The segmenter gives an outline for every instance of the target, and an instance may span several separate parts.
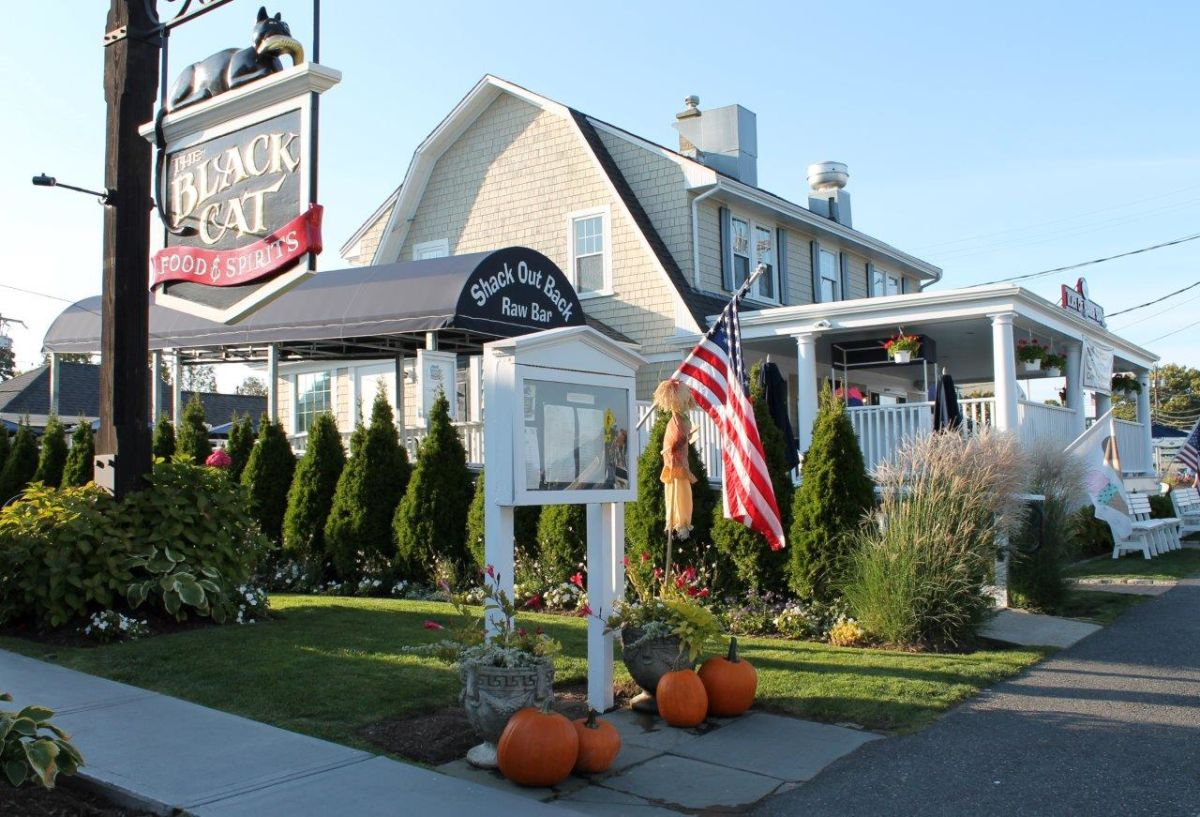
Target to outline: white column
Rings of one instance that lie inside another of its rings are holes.
[[[163,410],[160,371],[162,367],[162,350],[153,350],[151,354],[151,374],[150,381],[151,387],[150,406],[151,423],[157,424]]]
[[[469,358],[468,379],[468,415],[467,420],[474,422],[482,422],[482,356],[472,354]]]
[[[483,359],[485,399],[489,406],[489,415],[485,421],[484,446],[487,466],[485,482],[485,564],[491,566],[497,577],[495,585],[511,599],[513,594],[514,550],[514,480],[512,430],[515,424],[513,414],[519,398],[515,393],[515,367],[511,358],[493,353]],[[489,633],[495,633],[495,622],[500,613],[489,611],[487,622]]]
[[[177,348],[172,354],[172,421],[177,428],[181,425],[183,408],[182,399],[182,376],[183,370],[181,352]]]
[[[395,393],[394,397],[396,409],[396,422],[401,446],[407,451],[406,406],[405,358],[402,353],[395,358]]]
[[[802,455],[806,452],[811,443],[813,427],[818,414],[819,396],[817,389],[816,333],[805,333],[796,335],[797,352],[798,398],[797,414],[799,449]]]
[[[272,422],[278,422],[278,378],[279,350],[277,344],[270,344],[267,349],[267,415]]]
[[[50,376],[49,391],[49,412],[51,415],[58,416],[60,412],[61,380],[61,362],[57,352],[50,352],[49,357],[49,372]]]
[[[1075,438],[1085,431],[1085,406],[1082,385],[1082,346],[1078,343],[1068,343],[1066,347],[1066,396],[1065,405],[1076,413],[1072,416],[1072,428]]]
[[[588,688],[587,693],[589,706],[602,712],[613,706],[613,659],[614,633],[607,632],[603,618],[611,613],[615,602],[624,593],[624,503],[587,504],[587,586],[588,602],[593,614],[588,619]]]
[[[1013,333],[1013,313],[1003,313],[989,316],[992,322],[993,361],[996,408],[994,422],[996,430],[1016,432],[1018,421],[1018,395],[1016,377],[1015,347]]]
[[[1133,465],[1149,474],[1154,474],[1153,453],[1153,439],[1150,382],[1150,372],[1144,369],[1137,373],[1141,389],[1137,397],[1137,417],[1142,426],[1142,433],[1144,437],[1145,453],[1144,462]]]
[[[1099,392],[1095,392],[1095,403],[1096,419],[1100,418],[1111,409],[1111,395]]]

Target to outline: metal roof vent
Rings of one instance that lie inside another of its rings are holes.
[[[810,164],[807,169],[807,178],[811,189],[815,191],[842,189],[846,186],[849,176],[847,164],[834,161],[826,161]]]

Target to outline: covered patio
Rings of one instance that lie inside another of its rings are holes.
[[[1104,414],[1111,406],[1111,375],[1130,371],[1143,387],[1137,398],[1137,421],[1116,420],[1122,470],[1128,477],[1154,475],[1150,414],[1149,373],[1158,357],[1113,333],[1099,323],[1014,285],[997,285],[742,312],[742,340],[748,363],[769,358],[788,376],[800,451],[808,449],[822,383],[860,390],[865,404],[848,408],[869,468],[888,456],[905,438],[932,431],[931,388],[944,369],[953,377],[960,394],[960,405],[968,430],[987,426],[1016,433],[1026,444],[1064,447],[1084,431],[1088,418]],[[1042,372],[1026,373],[1017,359],[1017,344],[1022,339],[1035,340],[1067,358],[1061,377],[1051,378]],[[880,344],[902,328],[905,334],[922,336],[924,344],[910,364],[889,363]],[[705,460],[712,473],[719,473],[719,450]],[[1056,397],[1054,406],[1033,393],[1048,391]]]

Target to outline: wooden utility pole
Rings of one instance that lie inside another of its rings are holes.
[[[98,483],[111,485],[118,498],[141,488],[152,464],[149,422],[148,309],[152,147],[138,132],[139,126],[153,119],[159,68],[159,36],[154,26],[155,0],[111,0],[105,39],[104,92],[107,104],[105,186],[113,192],[104,211],[100,405],[100,431],[96,442]],[[104,468],[112,468],[111,475],[103,475]]]

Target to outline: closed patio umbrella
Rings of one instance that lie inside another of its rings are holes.
[[[959,408],[954,381],[947,371],[943,368],[941,377],[937,383],[933,407],[933,427],[935,431],[944,430],[956,430],[962,425],[962,416]]]

